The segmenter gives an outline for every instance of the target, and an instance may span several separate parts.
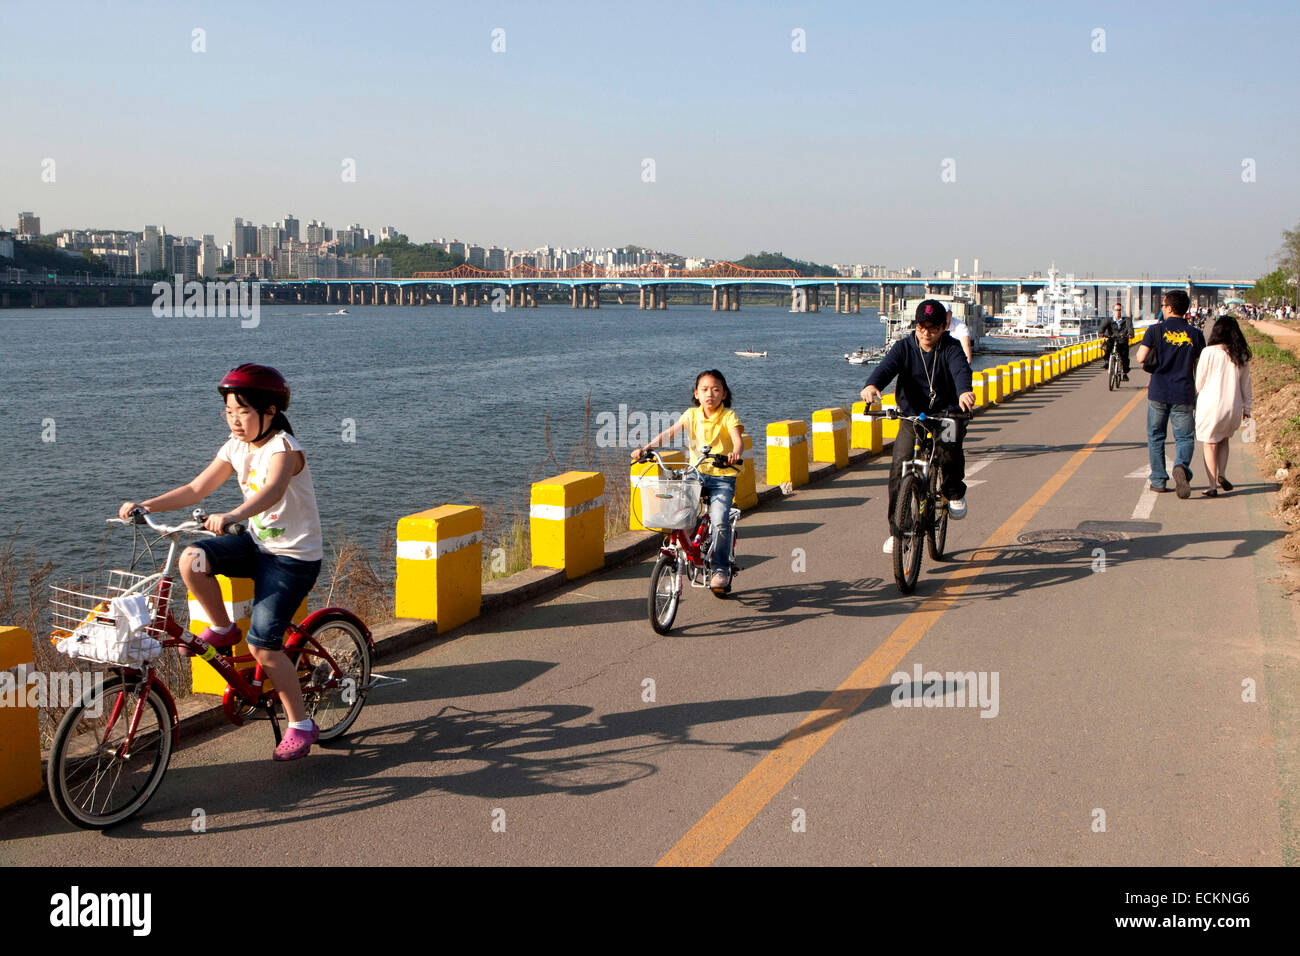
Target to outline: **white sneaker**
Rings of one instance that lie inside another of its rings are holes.
[[[961,520],[966,516],[967,508],[964,498],[949,500],[948,506],[949,516],[955,520]]]
[[[882,550],[884,554],[892,554],[894,549],[895,539],[893,536],[889,536],[884,542]]]

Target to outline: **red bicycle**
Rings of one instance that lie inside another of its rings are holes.
[[[108,665],[115,675],[92,686],[65,714],[54,736],[48,764],[48,790],[63,819],[84,829],[104,829],[124,822],[138,812],[158,790],[179,737],[179,718],[174,698],[153,663],[163,649],[183,647],[212,666],[228,683],[222,703],[226,718],[237,726],[256,716],[270,721],[277,745],[280,741],[279,696],[251,655],[229,656],[187,631],[171,615],[175,565],[180,535],[211,536],[202,526],[207,516],[197,508],[191,521],[168,527],[138,509],[130,519],[109,519],[110,523],[145,525],[160,536],[144,543],[151,560],[155,543],[169,542],[161,569],[147,576],[115,569],[89,587],[53,587],[52,612],[55,628],[52,638],[68,656]],[[338,738],[354,723],[375,680],[371,675],[372,637],[364,623],[349,610],[332,606],[314,612],[285,631],[284,651],[296,665],[307,713],[318,725],[320,742]],[[133,567],[145,555],[133,542]]]
[[[666,634],[671,628],[687,583],[693,588],[709,588],[708,558],[713,546],[714,533],[707,507],[700,509],[701,487],[698,466],[707,461],[717,466],[739,471],[736,466],[729,464],[725,455],[711,453],[706,445],[694,462],[682,469],[675,469],[665,464],[656,452],[647,449],[640,461],[654,460],[661,472],[659,479],[643,478],[639,489],[640,521],[645,527],[663,530],[665,537],[651,578],[648,601],[648,616],[655,633]],[[731,554],[727,557],[732,577],[741,570],[734,563],[739,508],[731,507],[728,517],[731,533]]]

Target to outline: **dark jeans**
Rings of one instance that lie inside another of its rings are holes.
[[[1127,375],[1130,371],[1130,348],[1127,344],[1127,340],[1108,336],[1103,345],[1103,352],[1104,358],[1108,361],[1113,348],[1119,345],[1119,351],[1121,367],[1123,374]]]
[[[1148,439],[1150,482],[1157,487],[1165,487],[1170,477],[1166,474],[1165,448],[1168,425],[1172,425],[1175,448],[1175,465],[1182,465],[1188,468],[1189,472],[1195,447],[1195,429],[1194,406],[1190,404],[1172,404],[1148,400]]]
[[[942,469],[944,481],[940,491],[948,500],[964,498],[967,490],[964,480],[965,471],[964,450],[962,445],[966,431],[967,421],[957,421],[957,442],[949,443],[938,441],[934,460]],[[915,436],[914,427],[910,421],[900,421],[898,435],[894,442],[888,489],[888,515],[891,535],[898,536],[899,530],[893,521],[897,497],[902,478],[903,463],[912,459]]]

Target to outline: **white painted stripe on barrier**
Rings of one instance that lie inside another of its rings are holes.
[[[232,622],[251,617],[251,611],[254,603],[252,599],[238,602],[223,602],[228,616]],[[198,601],[191,599],[187,601],[190,621],[200,621],[210,623],[207,613]]]
[[[806,443],[807,439],[805,435],[795,435],[793,436],[767,436],[766,442],[769,447],[792,447],[799,444]]]
[[[481,542],[483,532],[477,531],[469,534],[438,541],[397,541],[396,557],[409,560],[433,560]]]
[[[813,422],[812,428],[814,433],[822,433],[845,430],[849,424],[844,420],[832,422]]]
[[[604,495],[599,495],[589,501],[568,507],[558,505],[538,504],[530,504],[530,517],[548,520],[564,520],[597,508],[604,504]]]

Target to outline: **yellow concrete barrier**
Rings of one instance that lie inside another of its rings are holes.
[[[1050,365],[1050,376],[1053,378],[1058,377],[1060,373],[1060,352],[1058,350],[1051,353],[1049,357]]]
[[[2,678],[12,689],[5,687],[5,691],[14,695],[12,702],[0,697],[0,746],[0,808],[25,799],[42,790],[41,755],[38,707],[28,706],[26,688],[17,675],[9,674]],[[21,667],[26,670],[35,665],[31,634],[22,628],[6,626],[0,628],[0,673]],[[16,697],[23,694],[21,705]]]
[[[1001,399],[1000,383],[1001,379],[1000,374],[996,367],[983,370],[985,386],[986,400],[987,404],[991,406],[999,403]]]
[[[999,366],[1000,380],[1000,394],[1004,397],[1009,397],[1015,393],[1012,380],[1011,368],[1010,364],[1004,364]]]
[[[973,372],[972,377],[972,390],[976,398],[976,407],[984,407],[987,403],[987,399],[986,386],[983,372]]]
[[[631,465],[631,513],[629,525],[631,531],[658,530],[647,528],[641,521],[640,489],[643,482],[654,483],[667,476],[661,474],[655,462],[651,461]],[[687,463],[685,451],[677,449],[657,449],[658,454],[666,466],[681,468]],[[738,481],[737,498],[740,494],[740,486]]]
[[[899,420],[882,419],[882,438],[884,442],[890,442],[896,438],[899,430]],[[892,407],[897,408],[897,397],[896,393],[882,395],[881,404],[882,411],[887,408]]]
[[[1011,376],[1011,387],[1013,392],[1018,392],[1023,391],[1026,386],[1023,374],[1023,367],[1020,362],[1015,362],[1010,366]]]
[[[530,529],[532,565],[562,569],[570,581],[604,566],[604,533],[605,529],[604,476],[599,472],[570,471],[532,484],[530,504]]]
[[[746,510],[757,506],[758,502],[756,491],[756,477],[753,457],[752,438],[747,434],[742,434],[743,447],[741,469],[737,477],[735,497],[733,502],[734,506],[742,510]]]
[[[480,507],[445,505],[401,518],[397,524],[396,617],[437,621],[437,633],[443,633],[478,616],[481,610],[482,538],[483,515]]]
[[[815,411],[812,417],[812,433],[813,461],[833,463],[837,470],[848,466],[849,416],[840,408],[828,408]]]
[[[868,414],[868,410],[878,412],[882,409],[880,403],[872,403],[869,409],[866,402],[856,402],[852,406],[851,448],[856,449],[867,449],[871,455],[879,454],[883,449],[883,420]]]
[[[238,625],[245,637],[227,651],[232,656],[243,656],[251,653],[246,640],[250,624],[254,595],[254,580],[246,578],[231,578],[224,575],[214,575],[229,617]],[[191,659],[192,693],[223,694],[227,686],[226,680],[207,662],[195,657]],[[190,621],[188,629],[190,633],[197,635],[210,625],[207,615],[193,594],[188,592],[188,605]],[[292,618],[293,623],[299,623],[306,617],[308,606],[305,597]],[[265,687],[270,690],[271,685],[268,677]],[[254,665],[249,664],[246,669],[251,671]]]
[[[796,488],[808,482],[807,423],[797,420],[786,420],[768,424],[766,432],[767,456],[767,485],[778,485],[788,482]]]
[[[1033,364],[1032,359],[1027,358],[1020,360],[1020,362],[1025,390],[1032,388],[1034,384],[1033,375]]]
[[[1032,381],[1035,386],[1041,385],[1044,380],[1043,367],[1044,364],[1042,359],[1032,359]]]

